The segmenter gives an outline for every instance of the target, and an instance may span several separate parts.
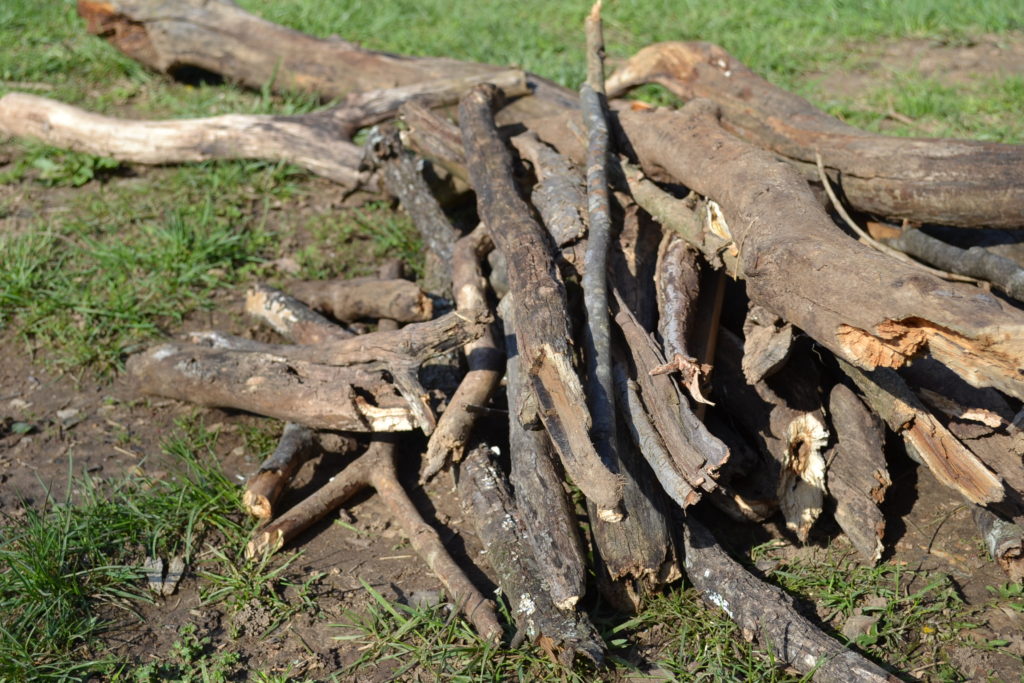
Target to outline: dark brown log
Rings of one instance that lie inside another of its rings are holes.
[[[976,386],[993,386],[1014,396],[1024,397],[1024,382],[1019,370],[1024,364],[1024,314],[992,296],[962,284],[945,282],[912,269],[849,239],[832,222],[803,181],[790,166],[726,133],[717,123],[717,107],[705,100],[694,100],[680,112],[620,113],[620,120],[646,171],[675,179],[721,204],[723,216],[719,229],[727,232],[740,256],[740,273],[747,281],[750,299],[786,319],[842,358],[866,368],[901,366],[914,356],[926,351]]]
[[[973,518],[981,534],[990,555],[1011,580],[1018,582],[1024,580],[1024,529],[1017,525],[1002,519],[979,505],[973,508]]]
[[[672,459],[675,469],[693,490],[687,502],[690,506],[699,500],[700,492],[714,490],[717,471],[728,459],[728,451],[724,445],[707,431],[694,415],[676,385],[665,375],[652,375],[651,370],[665,365],[665,361],[649,336],[638,323],[626,305],[620,299],[614,319],[623,334],[636,371],[636,379],[644,405],[664,444]]]
[[[814,680],[835,682],[864,681],[892,682],[900,680],[872,662],[830,638],[798,612],[792,598],[783,591],[760,580],[748,572],[721,548],[710,531],[692,515],[687,515],[684,527],[686,573],[707,604],[720,608],[745,631],[751,633],[762,645],[771,649],[780,660],[803,674],[813,673]]]
[[[467,515],[474,520],[478,536],[484,546],[487,562],[497,575],[499,586],[509,602],[516,627],[532,642],[536,643],[552,657],[567,667],[579,654],[600,665],[604,658],[604,645],[588,618],[581,611],[561,611],[555,606],[529,549],[522,539],[523,531],[517,508],[507,487],[505,477],[490,460],[490,447],[483,445],[471,450],[461,464],[458,491]]]
[[[415,284],[403,279],[382,280],[375,277],[292,282],[287,288],[296,297],[314,309],[330,315],[335,319],[344,322],[351,322],[362,319],[390,318],[400,322],[417,322],[430,320],[434,314],[432,300]]]
[[[300,344],[316,344],[353,337],[353,333],[323,317],[295,298],[268,286],[260,284],[249,289],[246,294],[245,312],[263,320],[280,334]]]
[[[978,246],[962,249],[937,239],[917,229],[903,230],[899,237],[887,241],[886,243],[920,260],[943,270],[980,279],[989,282],[997,288],[1018,300],[1024,299],[1024,270],[1011,259],[998,255]]]
[[[257,533],[246,547],[247,558],[258,558],[275,552],[363,489],[370,487],[375,489],[388,507],[392,517],[415,550],[441,582],[448,594],[481,636],[490,642],[499,642],[503,633],[493,603],[483,596],[449,555],[434,528],[426,523],[398,481],[394,454],[395,446],[392,441],[379,439],[372,442],[368,450],[317,491]]]
[[[879,508],[891,483],[885,460],[883,426],[879,418],[870,412],[850,389],[840,383],[832,389],[829,399],[829,414],[837,442],[828,453],[827,481],[829,493],[836,501],[835,519],[865,562],[872,564],[878,563],[884,549],[885,517]]]
[[[135,121],[102,116],[46,98],[12,92],[0,99],[0,134],[34,138],[55,146],[140,164],[167,164],[204,161],[214,159],[259,159],[290,162],[351,189],[376,190],[376,181],[360,168],[362,149],[347,140],[335,121],[322,113],[294,116],[249,115],[233,114],[209,118],[154,121]]]
[[[452,260],[454,244],[459,235],[446,216],[422,174],[422,161],[405,149],[396,129],[374,129],[370,132],[366,146],[373,165],[380,170],[384,189],[398,200],[410,217],[421,235],[426,252],[425,258],[426,270],[423,281],[427,290],[442,297],[450,298],[452,285]]]
[[[558,247],[564,247],[581,239],[586,233],[586,227],[580,210],[587,205],[581,174],[566,158],[544,143],[532,131],[512,137],[512,143],[523,157],[532,165],[537,181],[531,192],[531,201],[540,213],[544,225]]]
[[[510,471],[509,476],[524,532],[552,600],[561,609],[572,609],[584,593],[588,573],[575,512],[563,486],[563,475],[556,461],[556,456],[549,437],[539,424],[525,428],[517,416],[536,411],[523,405],[535,401],[516,343],[512,294],[501,301],[498,311],[505,329],[505,346],[508,357],[506,373],[506,390],[509,408],[509,427]]]
[[[723,125],[738,135],[805,165],[811,179],[816,151],[821,153],[827,166],[839,175],[839,183],[847,199],[861,211],[914,221],[973,227],[1024,227],[1024,146],[961,140],[935,140],[886,137],[856,129],[820,111],[804,99],[767,83],[719,46],[707,43],[669,42],[645,47],[608,79],[608,91],[612,98],[641,83],[658,82],[683,99],[712,98],[721,108]]]
[[[581,385],[572,366],[564,287],[558,274],[545,233],[532,217],[529,208],[519,196],[513,177],[511,158],[495,127],[492,110],[498,94],[495,89],[480,85],[464,98],[460,106],[460,118],[467,161],[473,186],[477,194],[478,213],[486,225],[497,248],[505,255],[511,287],[515,294],[515,320],[530,322],[517,329],[520,350],[537,395],[540,415],[558,451],[567,474],[589,499],[593,500],[607,520],[620,519],[620,482],[598,455],[590,438],[591,420]]]
[[[927,466],[939,482],[961,493],[968,500],[981,505],[1003,502],[1005,495],[1003,482],[957,439],[927,410],[895,371],[881,368],[869,373],[862,372],[840,359],[840,365],[861,391],[868,406],[884,420],[891,430],[903,438],[910,455]]]
[[[496,333],[493,324],[488,326],[481,337],[465,345],[463,350],[467,363],[467,371],[429,440],[421,475],[421,482],[431,478],[447,464],[461,459],[477,417],[472,408],[486,405],[501,379],[504,362],[504,356],[496,341]],[[480,262],[493,247],[487,229],[481,225],[469,234],[455,242],[451,266],[453,291],[457,311],[471,316],[477,311],[488,309],[486,285],[481,272]]]
[[[275,355],[250,351],[229,350],[189,344],[164,344],[128,358],[127,368],[142,393],[173,398],[201,405],[239,409],[312,427],[361,432],[407,431],[415,428],[414,417],[407,402],[398,395],[381,371],[362,367],[336,367],[296,360],[288,360]]]

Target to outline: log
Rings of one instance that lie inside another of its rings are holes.
[[[990,555],[1011,580],[1018,582],[1024,580],[1024,529],[1017,525],[1004,520],[983,507],[977,506],[973,508],[972,515]]]
[[[366,142],[367,154],[374,167],[380,170],[384,189],[398,200],[412,220],[421,235],[426,252],[425,260],[426,270],[423,280],[427,290],[439,296],[450,298],[452,283],[452,258],[454,245],[459,236],[432,193],[422,173],[422,161],[406,150],[401,141],[397,130],[373,128]]]
[[[642,83],[657,82],[682,99],[709,98],[720,106],[723,126],[735,134],[803,165],[809,179],[814,179],[815,152],[821,152],[827,167],[837,174],[844,195],[858,210],[897,219],[970,227],[1024,227],[1024,146],[961,140],[936,140],[886,137],[856,129],[821,111],[802,98],[776,87],[759,77],[721,47],[708,43],[666,42],[644,47],[608,79],[608,96],[615,97]]]
[[[335,367],[298,360],[287,360],[279,356],[260,352],[215,348],[193,344],[162,344],[129,358],[126,366],[139,392],[191,402],[198,405],[238,409],[316,428],[361,432],[409,431],[416,427],[415,418],[407,402],[400,397],[381,371],[360,367]]]
[[[260,284],[249,289],[246,294],[245,303],[245,312],[266,322],[278,333],[298,343],[312,345],[353,337],[353,333],[323,317],[295,298],[268,286]]]
[[[587,206],[581,173],[563,156],[544,143],[533,133],[529,131],[514,137],[511,141],[523,158],[529,160],[537,180],[531,191],[531,202],[537,208],[545,227],[557,246],[561,248],[576,242],[586,235],[586,228],[580,208]]]
[[[350,464],[329,482],[257,533],[247,546],[246,555],[251,559],[259,559],[278,550],[366,487],[373,487],[385,502],[394,521],[416,551],[441,582],[450,597],[482,637],[489,642],[499,642],[503,633],[493,604],[483,596],[449,555],[434,528],[426,523],[398,481],[394,453],[394,441],[378,439],[371,443],[366,452]]]
[[[492,109],[499,93],[493,88],[479,86],[468,94],[460,105],[460,120],[469,171],[477,197],[478,214],[487,226],[496,247],[505,255],[511,287],[515,294],[516,320],[531,322],[517,330],[520,352],[528,369],[543,420],[568,475],[609,521],[622,518],[620,482],[595,450],[589,432],[591,421],[583,391],[572,365],[564,286],[555,268],[549,244],[542,228],[533,220],[529,208],[519,196],[515,185],[510,155],[495,128]]]
[[[828,462],[827,483],[829,493],[836,501],[835,519],[863,560],[872,565],[879,561],[884,549],[885,517],[879,508],[891,483],[884,456],[884,435],[882,421],[869,410],[846,385],[839,384],[832,388],[829,398],[829,414],[836,441],[826,456]]]
[[[461,459],[476,421],[477,414],[472,408],[486,405],[501,380],[504,356],[496,340],[496,331],[491,323],[481,337],[464,345],[463,351],[467,364],[467,371],[430,437],[421,476],[421,482],[430,479],[447,464]],[[453,277],[451,287],[455,296],[456,310],[466,315],[472,315],[477,311],[488,309],[486,286],[479,263],[493,247],[487,229],[482,225],[454,243],[451,269]]]
[[[844,683],[855,681],[895,682],[899,679],[857,653],[829,637],[799,613],[791,597],[779,588],[767,584],[748,572],[722,549],[706,526],[690,513],[684,525],[685,566],[688,577],[707,603],[721,609],[746,632],[752,634],[762,645],[771,649],[780,660],[803,674],[812,674],[815,681]]]
[[[362,189],[376,191],[376,182],[360,168],[363,150],[344,138],[332,117],[321,113],[293,116],[231,114],[209,118],[147,121],[135,121],[104,116],[46,98],[20,93],[11,93],[0,98],[0,134],[37,139],[51,145],[132,163],[163,164],[198,162],[216,159],[261,159],[291,163],[338,183],[349,190]]]
[[[308,460],[315,456],[319,451],[318,444],[313,430],[289,421],[285,427],[276,449],[271,455],[266,458],[257,471],[248,481],[243,496],[243,505],[250,514],[261,519],[268,520],[273,517],[273,506],[296,471]]]
[[[524,405],[534,401],[526,371],[518,354],[512,296],[508,294],[497,308],[505,330],[504,344],[508,358],[506,370],[506,390],[509,409],[508,430],[510,463],[509,482],[512,486],[525,537],[530,546],[551,598],[560,610],[572,609],[584,594],[588,571],[574,508],[563,486],[564,476],[558,465],[551,440],[538,423],[525,428],[517,416],[536,411]]]
[[[794,169],[765,152],[745,144],[720,128],[716,106],[706,100],[694,100],[679,112],[620,112],[619,119],[646,172],[679,181],[720,204],[723,215],[718,229],[725,231],[738,253],[739,274],[746,279],[750,299],[797,326],[836,355],[863,368],[899,367],[926,351],[976,386],[992,386],[1012,395],[1024,398],[1024,382],[1018,369],[1024,365],[1024,314],[990,295],[959,283],[949,283],[910,268],[851,240],[836,227]]]
[[[433,316],[433,302],[416,284],[403,279],[381,279],[374,277],[292,282],[287,288],[297,298],[312,308],[328,315],[341,322],[352,322],[363,319],[389,318],[402,323],[429,321]]]
[[[560,611],[553,602],[529,550],[522,538],[522,527],[517,507],[508,490],[505,477],[490,460],[490,447],[482,445],[471,450],[460,465],[458,491],[467,515],[474,520],[478,538],[483,544],[487,562],[497,575],[497,582],[510,604],[511,614],[516,626],[529,641],[537,644],[556,661],[568,666],[580,655],[599,665],[604,659],[604,645],[590,621],[581,611]]]

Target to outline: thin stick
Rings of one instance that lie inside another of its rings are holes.
[[[600,14],[601,2],[597,0],[585,21],[588,74],[587,80],[581,88],[581,105],[588,134],[586,181],[589,229],[582,286],[586,315],[584,339],[584,353],[587,363],[587,400],[593,420],[591,435],[603,462],[614,470],[616,441],[616,425],[611,358],[611,349],[608,307],[607,269],[611,222],[607,167],[610,144],[608,126],[605,113],[603,63],[604,44]]]
[[[862,242],[877,250],[901,261],[918,267],[936,276],[950,281],[980,283],[977,279],[933,268],[916,260],[899,250],[878,241],[873,238],[854,221],[836,195],[826,174],[820,153],[816,152],[815,156],[819,177],[834,208],[847,225],[857,234]]]
[[[258,518],[268,520],[273,516],[273,506],[299,467],[317,452],[317,443],[313,430],[289,421],[285,427],[278,445],[274,452],[263,462],[255,475],[249,479],[243,497],[243,504],[249,513]]]

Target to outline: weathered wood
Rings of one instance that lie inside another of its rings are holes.
[[[710,531],[692,515],[687,515],[684,527],[686,574],[706,602],[721,609],[745,631],[751,633],[762,645],[771,649],[780,660],[803,674],[813,673],[814,681],[845,683],[851,681],[894,682],[900,680],[857,653],[842,646],[801,615],[790,596],[779,588],[763,582],[747,571],[721,548]]]
[[[467,371],[429,440],[421,475],[422,482],[429,479],[442,469],[448,462],[461,460],[477,417],[471,408],[486,405],[501,379],[505,357],[496,340],[496,331],[491,323],[481,337],[464,345],[463,351],[467,364]],[[480,263],[493,246],[486,228],[482,225],[454,243],[451,269],[453,278],[451,286],[454,295],[457,311],[471,316],[477,311],[488,309],[486,286],[481,270]]]
[[[433,302],[416,284],[404,279],[381,279],[374,277],[291,282],[288,286],[289,292],[315,310],[331,315],[334,319],[344,322],[351,322],[363,319],[389,318],[403,323],[429,321],[433,315]]]
[[[793,345],[794,337],[793,326],[762,307],[753,305],[749,309],[743,328],[744,346],[741,366],[744,376],[749,384],[754,385],[781,369],[789,358]]]
[[[836,227],[802,180],[790,166],[728,134],[718,124],[717,107],[706,100],[694,100],[679,112],[620,112],[619,119],[646,172],[674,179],[721,204],[720,230],[725,230],[739,254],[740,274],[746,279],[749,298],[792,323],[837,355],[864,368],[901,366],[914,356],[926,351],[976,386],[993,386],[1016,397],[1024,397],[1024,313],[977,289],[924,274],[851,240]]]
[[[316,344],[353,337],[353,333],[323,317],[295,298],[266,285],[259,284],[250,288],[246,293],[245,312],[268,323],[274,330],[300,344]]]
[[[839,383],[832,390],[829,397],[829,415],[837,441],[828,454],[827,484],[829,493],[836,501],[835,519],[865,562],[872,564],[878,563],[884,549],[885,517],[879,508],[891,483],[885,460],[883,426],[879,418],[871,413],[848,387]]]
[[[1002,481],[944,427],[922,404],[898,374],[883,367],[867,374],[840,359],[840,365],[861,391],[868,406],[884,420],[891,430],[902,437],[910,455],[927,466],[939,482],[961,493],[967,500],[982,505],[1002,502],[1006,494]]]
[[[612,98],[641,83],[658,82],[683,99],[709,98],[721,107],[723,124],[732,132],[804,165],[811,179],[816,151],[821,153],[827,166],[838,174],[839,184],[847,199],[861,211],[919,222],[978,227],[1024,227],[1024,146],[961,140],[936,140],[887,137],[854,128],[812,106],[807,100],[781,89],[760,78],[722,48],[708,43],[668,42],[645,47],[608,79],[608,91]]]
[[[531,201],[540,213],[544,225],[558,247],[564,247],[581,239],[586,233],[586,227],[580,210],[587,205],[581,173],[566,158],[544,143],[533,133],[529,131],[514,137],[511,141],[521,155],[532,165],[537,182],[531,191]]]
[[[231,114],[209,118],[147,121],[126,120],[96,114],[46,98],[12,92],[0,98],[0,134],[38,139],[50,145],[140,164],[166,164],[207,161],[213,159],[260,159],[292,163],[350,189],[376,190],[376,181],[360,168],[362,149],[345,138],[332,118],[321,113],[293,116]]]
[[[556,455],[548,435],[538,424],[525,427],[517,416],[537,411],[524,405],[535,401],[517,346],[512,301],[513,295],[507,295],[498,308],[505,332],[504,344],[508,358],[506,373],[506,391],[509,409],[509,433],[510,465],[509,479],[524,528],[524,535],[531,548],[552,599],[560,609],[571,609],[584,594],[588,572],[575,512],[563,486],[563,475],[556,461]]]
[[[250,514],[261,519],[268,520],[273,516],[273,506],[294,474],[304,462],[315,456],[319,451],[319,446],[313,430],[289,421],[285,427],[275,451],[265,459],[257,471],[247,482],[243,497],[243,505]]]
[[[467,161],[477,199],[478,213],[486,225],[497,248],[505,255],[511,287],[515,294],[515,320],[530,322],[517,329],[520,352],[531,376],[543,420],[568,475],[590,500],[594,501],[608,520],[620,519],[620,481],[595,450],[589,432],[591,421],[583,391],[572,365],[564,286],[557,272],[544,231],[533,219],[529,208],[519,196],[514,180],[510,156],[495,127],[492,110],[499,94],[494,88],[479,86],[465,97],[460,105],[460,118]]]
[[[590,621],[581,611],[561,611],[555,606],[529,549],[522,539],[522,526],[517,507],[508,490],[505,477],[490,460],[490,448],[484,444],[468,452],[459,469],[458,491],[467,515],[474,520],[477,534],[484,546],[486,561],[497,575],[499,586],[509,602],[516,627],[532,642],[536,643],[554,659],[568,667],[579,654],[598,664],[604,660],[604,645]]]
[[[441,582],[450,597],[482,637],[491,642],[499,642],[503,633],[494,605],[481,594],[447,552],[436,530],[425,522],[398,480],[395,462],[395,444],[392,440],[378,439],[371,443],[367,451],[314,493],[258,532],[246,547],[246,555],[250,558],[260,558],[279,549],[362,490],[371,487],[375,489],[388,507],[394,521],[416,551]]]
[[[998,289],[1019,300],[1024,299],[1024,270],[1017,263],[1010,259],[978,246],[962,249],[937,239],[917,229],[906,229],[895,239],[887,240],[886,243],[918,259],[943,270],[984,280],[991,283]]]
[[[452,287],[452,260],[454,245],[459,236],[434,196],[422,173],[423,162],[404,148],[397,130],[374,128],[370,133],[366,143],[367,153],[374,166],[380,170],[384,189],[398,199],[421,235],[426,252],[425,258],[426,270],[423,281],[427,291],[450,299]]]
[[[400,110],[400,115],[407,128],[403,136],[403,142],[422,156],[440,165],[454,177],[464,182],[468,182],[469,177],[459,128],[449,120],[413,100],[403,105]]]
[[[975,506],[972,513],[973,518],[982,536],[986,548],[991,556],[1012,581],[1024,581],[1024,528],[1000,518],[991,512],[980,506]]]

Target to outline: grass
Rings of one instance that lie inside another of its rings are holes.
[[[303,279],[368,274],[380,258],[397,255],[421,269],[421,246],[408,219],[386,203],[343,209],[335,188],[291,166],[258,162],[226,162],[147,170],[23,141],[0,141],[0,334],[60,370],[113,376],[127,355],[253,279],[280,280],[273,259],[293,259]],[[130,619],[133,607],[148,599],[139,567],[144,556],[184,556],[205,600],[235,614],[254,605],[271,612],[269,631],[299,611],[315,615],[317,574],[296,578],[295,556],[248,568],[239,558],[249,531],[239,512],[237,488],[216,467],[217,433],[190,419],[164,442],[164,451],[182,465],[177,477],[157,478],[140,474],[109,482],[73,478],[72,494],[0,520],[0,680],[82,680],[93,674],[116,680],[225,680],[242,674],[230,646],[242,627],[230,620],[225,641],[216,642],[186,623],[163,660],[136,666],[111,653],[103,638],[115,613]],[[908,69],[892,71],[883,85],[845,99],[824,102],[810,74],[857,67],[878,41],[911,37],[964,45],[975,35],[1024,30],[1024,5],[1016,1],[910,0],[721,2],[613,0],[604,9],[609,56],[621,60],[652,41],[697,39],[718,42],[766,78],[809,97],[855,125],[899,135],[947,135],[1021,142],[1024,81],[1018,76],[954,87]],[[429,0],[374,3],[242,0],[242,5],[268,18],[320,36],[337,34],[375,49],[516,64],[575,88],[584,75],[581,21],[591,2],[456,3]],[[249,92],[230,85],[169,83],[85,33],[71,0],[6,0],[0,4],[0,93],[25,90],[107,113],[144,117],[204,116],[233,112],[300,114],[320,105],[311,95]],[[968,631],[974,617],[946,576],[911,573],[894,564],[864,569],[835,558],[823,564],[782,561],[770,578],[816,605],[826,624],[838,631],[852,614],[878,618],[853,644],[907,670],[932,663],[929,676],[956,678],[945,646]],[[340,644],[363,648],[345,676],[371,665],[398,675],[464,680],[573,680],[596,675],[557,669],[535,648],[511,650],[486,644],[443,605],[415,607],[391,602],[368,586],[369,609],[349,615]],[[793,680],[766,651],[745,643],[726,616],[702,606],[694,591],[679,587],[656,599],[632,620],[602,623],[621,674],[640,653],[669,674],[685,680]],[[1019,585],[992,586],[992,599],[1011,610],[1024,611]],[[264,430],[243,434],[250,453],[266,453],[275,442]],[[284,681],[291,677],[251,672],[251,680]],[[656,88],[646,88],[647,98],[665,98]]]

